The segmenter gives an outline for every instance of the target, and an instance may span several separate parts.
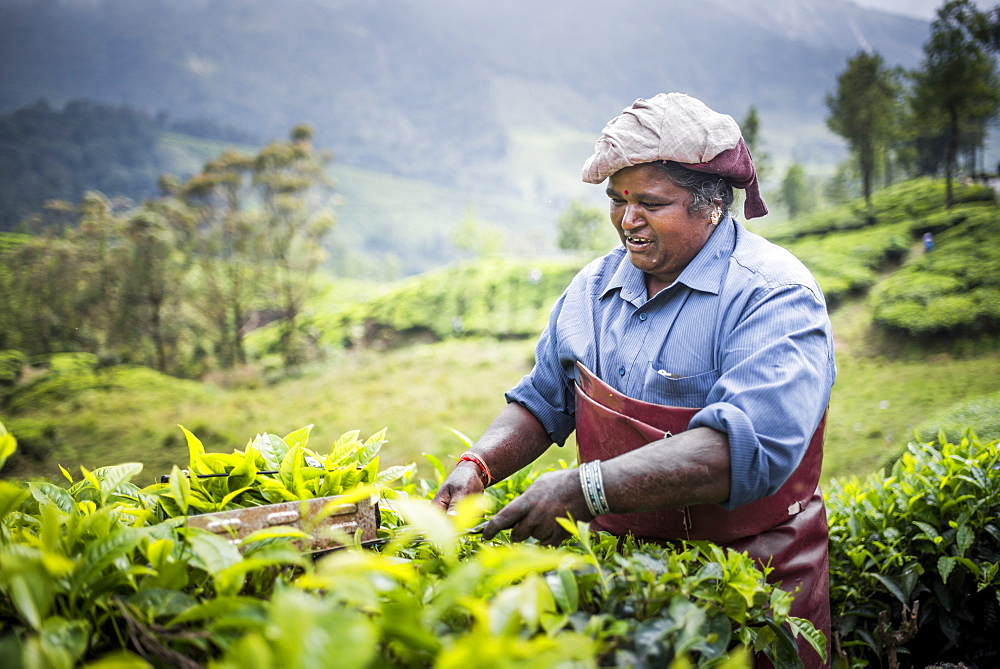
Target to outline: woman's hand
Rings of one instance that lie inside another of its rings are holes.
[[[459,463],[442,484],[432,502],[449,513],[455,513],[454,507],[461,499],[470,495],[481,494],[484,490],[483,483],[479,476],[477,464],[470,462],[464,461]]]
[[[497,513],[484,528],[483,539],[489,540],[502,530],[511,528],[511,540],[518,542],[534,537],[544,545],[557,545],[570,535],[558,523],[556,518],[572,516],[573,520],[590,521],[593,517],[586,504],[581,486],[578,469],[568,469],[549,472],[541,476],[522,494]]]

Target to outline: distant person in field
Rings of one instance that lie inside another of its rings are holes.
[[[797,592],[791,615],[807,618],[829,637],[828,526],[819,486],[824,418],[835,376],[833,339],[824,296],[806,268],[787,251],[748,231],[730,212],[735,188],[745,189],[744,214],[748,219],[766,214],[750,152],[735,121],[689,96],[673,93],[638,100],[606,125],[582,171],[585,183],[605,184],[612,223],[623,244],[582,269],[553,307],[549,324],[537,343],[535,368],[506,394],[507,405],[444,482],[434,501],[445,509],[533,462],[554,443],[562,445],[575,429],[581,467],[544,474],[525,493],[497,513],[484,530],[484,539],[510,527],[512,539],[556,544],[567,536],[556,517],[588,521],[593,529],[655,541],[707,539],[748,554],[775,568],[768,579]],[[802,643],[806,666],[822,666],[818,655]]]
[[[922,240],[925,253],[929,253],[934,249],[935,245],[933,235],[932,233],[928,231],[923,234]]]

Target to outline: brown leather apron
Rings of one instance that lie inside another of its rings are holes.
[[[620,536],[631,534],[638,538],[661,542],[672,540],[707,540],[741,552],[773,568],[767,579],[790,591],[799,588],[791,608],[791,615],[808,619],[830,639],[830,618],[828,572],[828,527],[823,499],[818,485],[821,468],[825,419],[824,415],[798,468],[775,494],[730,511],[719,505],[707,504],[634,513],[601,515],[591,522],[592,527]],[[665,437],[685,431],[690,420],[699,409],[658,405],[627,397],[602,381],[578,361],[576,396],[576,435],[580,462],[610,459]],[[806,667],[825,666],[804,639],[799,639],[799,650]]]

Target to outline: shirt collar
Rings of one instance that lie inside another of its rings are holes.
[[[675,283],[681,283],[695,290],[708,293],[718,294],[728,267],[728,259],[732,254],[735,244],[737,223],[731,216],[726,215],[700,251],[681,273]]]
[[[719,293],[728,264],[719,260],[730,258],[735,244],[737,222],[731,216],[726,215],[700,251],[682,272],[671,286],[682,284],[694,290],[715,294]],[[603,295],[620,288],[620,297],[639,306],[647,300],[646,289],[643,273],[632,265],[625,251]]]

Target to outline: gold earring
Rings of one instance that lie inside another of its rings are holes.
[[[713,210],[710,216],[710,221],[713,226],[719,224],[720,220],[720,212],[717,210]]]

